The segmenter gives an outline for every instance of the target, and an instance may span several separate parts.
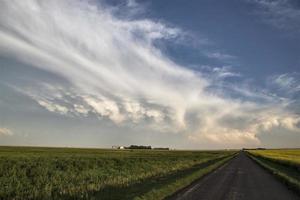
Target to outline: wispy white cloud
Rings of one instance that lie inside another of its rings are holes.
[[[13,135],[13,131],[7,128],[1,127],[0,128],[0,137],[1,135],[4,136],[9,136]]]
[[[241,77],[242,75],[234,70],[232,66],[228,65],[223,66],[219,67],[207,65],[203,65],[199,67],[199,69],[204,77],[211,81],[213,80],[215,83],[219,83],[219,81],[225,78],[230,77]]]
[[[226,62],[227,61],[231,61],[237,59],[237,57],[232,55],[222,53],[218,52],[206,52],[205,55],[209,58],[211,58]]]
[[[128,97],[120,98],[116,96],[111,96],[111,94],[105,95],[94,93],[87,93],[77,88],[72,88],[62,87],[54,84],[40,83],[40,87],[12,87],[16,90],[30,97],[34,100],[41,106],[49,111],[59,114],[74,117],[78,116],[83,117],[94,115],[100,119],[106,118],[118,125],[124,125],[130,123],[140,123],[143,121],[147,121],[147,127],[156,127],[160,131],[169,131],[174,128],[172,124],[167,125],[165,121],[168,117],[169,121],[175,120],[170,116],[174,113],[171,113],[157,104],[147,102],[142,100],[138,101]]]
[[[23,62],[58,75],[69,82],[70,86],[48,83],[33,87],[19,86],[19,90],[28,95],[40,105],[49,111],[68,116],[96,116],[100,119],[104,118],[110,120],[118,126],[138,124],[156,131],[181,133],[192,141],[197,142],[219,143],[225,145],[234,143],[238,145],[253,144],[259,144],[257,135],[261,131],[280,126],[298,131],[296,124],[300,121],[299,116],[289,111],[280,102],[269,99],[263,104],[254,101],[228,97],[226,91],[216,92],[210,87],[227,77],[240,75],[232,72],[229,67],[214,68],[211,76],[190,70],[173,62],[154,45],[155,41],[162,39],[175,39],[183,33],[179,28],[173,27],[148,19],[117,18],[113,11],[93,1],[67,1],[26,0],[22,1],[4,0],[0,3],[0,53],[13,56]]]
[[[61,105],[57,104],[54,103],[49,101],[37,100],[38,104],[39,104],[48,110],[52,112],[58,112],[56,113],[66,114],[68,111],[69,110],[65,107]]]
[[[127,3],[128,6],[131,7],[138,7],[139,6],[137,2],[134,0],[128,0]]]
[[[261,10],[256,12],[263,17],[262,20],[267,23],[272,25],[277,28],[292,31],[299,33],[300,31],[300,8],[298,4],[297,6],[297,1],[291,0],[246,0],[249,2],[254,3],[259,6]]]
[[[271,84],[275,85],[278,89],[285,92],[286,93],[296,93],[300,92],[300,75],[297,73],[283,73],[285,74],[275,75],[270,77],[269,80],[271,83]]]
[[[222,67],[214,67],[212,71],[217,75],[217,77],[221,78],[230,77],[238,77],[242,75],[238,74],[240,73],[234,72],[230,69],[233,67],[229,66],[224,66]]]

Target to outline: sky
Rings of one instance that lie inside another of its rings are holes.
[[[182,149],[215,149],[251,147],[284,148],[300,147],[300,2],[296,0],[163,0],[91,0],[87,1],[73,0],[1,0],[0,5],[0,145],[83,147],[109,148],[113,145],[129,145],[133,144]]]

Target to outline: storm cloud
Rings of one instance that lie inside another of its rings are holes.
[[[300,121],[300,117],[287,108],[289,102],[275,97],[267,98],[246,88],[241,88],[239,94],[246,98],[237,98],[226,95],[227,91],[220,87],[217,93],[213,86],[222,81],[225,77],[192,70],[173,61],[158,48],[155,42],[161,40],[172,42],[178,38],[182,39],[185,34],[179,27],[173,27],[160,22],[145,18],[135,19],[125,17],[121,18],[116,14],[116,7],[112,8],[102,3],[92,1],[26,0],[22,1],[14,0],[2,0],[0,4],[0,51],[3,56],[11,57],[32,66],[54,74],[67,81],[68,85],[51,82],[39,82],[34,85],[28,86],[14,85],[16,90],[28,96],[47,111],[73,117],[83,117],[92,116],[97,117],[101,122],[104,118],[112,121],[117,126],[126,126],[132,124],[136,124],[155,131],[182,134],[189,142],[200,143],[204,142],[223,145],[232,144],[236,146],[251,145],[259,145],[260,141],[257,136],[262,131],[268,131],[275,127],[280,127],[299,132],[297,125]],[[256,101],[246,96],[251,94],[263,97],[265,101]],[[223,73],[225,68],[215,68],[214,72]],[[231,72],[226,68],[227,77],[235,73]],[[233,86],[231,90],[237,91]]]

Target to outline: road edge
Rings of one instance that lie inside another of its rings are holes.
[[[265,170],[272,175],[282,183],[290,190],[300,196],[300,189],[299,185],[296,184],[292,182],[279,171],[270,166],[266,163],[261,160],[257,157],[249,152],[246,152],[246,155],[252,160]],[[279,163],[278,165],[280,165]]]
[[[202,179],[206,177],[217,170],[219,170],[223,168],[224,167],[240,153],[240,151],[237,152],[233,154],[233,155],[223,159],[224,160],[219,161],[219,163],[209,171],[208,171],[204,173],[199,177],[194,180],[189,184],[181,188],[175,192],[171,194],[164,198],[164,200],[167,200],[176,199],[180,197],[180,194],[184,193],[190,189],[188,188],[191,188],[198,184],[198,182],[202,180]]]

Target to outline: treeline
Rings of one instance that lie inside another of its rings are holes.
[[[125,149],[152,149],[152,147],[150,146],[136,145],[130,145],[129,147],[125,147]]]
[[[131,145],[128,147],[124,147],[124,149],[147,149],[152,150],[150,149],[155,150],[169,150],[169,148],[162,147],[154,148],[150,147],[152,146],[137,145]]]
[[[160,147],[152,148],[151,146],[137,145],[131,145],[127,147],[125,146],[112,146],[113,149],[145,149],[152,150],[150,149],[155,150],[170,150],[169,148],[165,147]]]

